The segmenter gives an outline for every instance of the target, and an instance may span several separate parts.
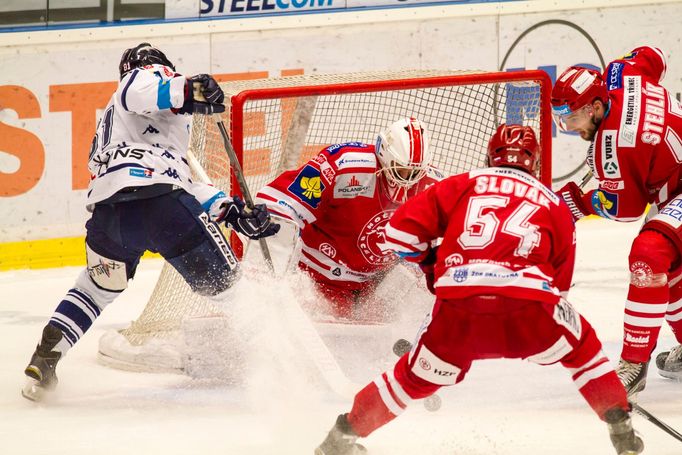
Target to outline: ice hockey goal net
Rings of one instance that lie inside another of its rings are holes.
[[[377,133],[395,120],[407,116],[417,117],[428,126],[436,166],[447,175],[483,166],[488,139],[500,123],[520,123],[534,128],[542,145],[541,179],[549,185],[551,177],[551,122],[549,112],[550,78],[541,70],[498,73],[438,71],[407,71],[402,72],[358,73],[335,75],[311,75],[222,83],[227,108],[223,118],[244,171],[249,188],[253,194],[284,170],[298,167],[327,145],[351,141],[374,143]],[[178,274],[166,263],[149,301],[139,318],[127,328],[104,336],[100,342],[100,358],[105,358],[108,364],[134,370],[183,371],[182,341],[178,341],[181,323],[192,318],[214,315],[219,312],[208,300],[193,294]],[[213,117],[194,115],[189,146],[212,182],[229,194],[239,193],[238,188],[233,188],[229,165],[220,134]],[[148,345],[162,347],[151,354],[144,349]],[[238,241],[233,235],[232,242],[236,250],[242,251]]]

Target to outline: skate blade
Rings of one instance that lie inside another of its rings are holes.
[[[22,396],[28,400],[36,402],[43,401],[45,397],[48,392],[42,387],[40,385],[38,381],[32,378],[27,378],[26,383],[21,392]]]
[[[682,381],[682,371],[676,372],[672,372],[659,369],[658,370],[659,375],[665,378],[674,380],[678,381]]]

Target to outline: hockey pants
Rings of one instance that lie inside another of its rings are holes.
[[[591,325],[564,300],[556,304],[526,301],[494,296],[481,296],[459,300],[437,300],[431,314],[425,321],[411,352],[400,358],[393,369],[384,373],[356,395],[348,419],[356,434],[364,437],[398,416],[412,400],[423,398],[433,394],[442,386],[453,385],[463,380],[474,360],[501,358],[514,358],[525,359],[543,365],[560,363],[569,370],[575,384],[587,402],[602,420],[606,411],[615,407],[628,409],[626,393],[606,356],[602,352],[601,345]]]

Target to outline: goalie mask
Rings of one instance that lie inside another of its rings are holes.
[[[552,115],[555,123],[562,131],[576,131],[584,127],[587,122],[591,121],[592,115],[592,103],[597,99],[601,100],[604,104],[608,103],[608,94],[605,82],[598,71],[576,66],[569,68],[560,75],[553,88],[551,95]]]
[[[504,166],[518,168],[536,176],[540,157],[540,148],[534,132],[532,128],[527,126],[501,124],[491,138],[488,145],[488,152],[487,154],[489,166]]]
[[[381,167],[379,171],[384,176],[388,195],[394,202],[403,202],[407,200],[409,190],[425,176],[431,160],[431,153],[425,125],[420,121],[414,118],[404,118],[395,122],[382,132],[378,136],[375,150]]]
[[[175,72],[175,67],[168,59],[163,52],[148,43],[142,43],[135,47],[128,49],[123,53],[119,66],[120,77],[121,79],[128,73],[134,69],[144,66],[154,64],[159,64],[169,67]]]

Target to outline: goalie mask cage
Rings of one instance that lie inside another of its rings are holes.
[[[535,131],[542,148],[540,178],[548,186],[551,181],[551,122],[549,96],[552,82],[544,71],[527,71],[487,73],[483,72],[419,71],[356,73],[333,75],[306,75],[220,83],[225,94],[226,112],[222,115],[252,194],[285,170],[299,167],[326,146],[352,141],[374,144],[379,132],[399,118],[412,116],[422,120],[427,126],[434,158],[433,164],[447,176],[485,166],[488,140],[501,122],[530,125]],[[100,360],[109,365],[137,371],[183,371],[183,321],[221,314],[209,299],[195,295],[174,268],[165,264],[149,301],[139,318],[126,329],[105,334],[100,341]],[[214,117],[194,114],[190,140],[190,149],[213,184],[229,194],[240,194],[229,169],[229,162]],[[241,243],[233,233],[230,241],[239,255],[242,250]]]

